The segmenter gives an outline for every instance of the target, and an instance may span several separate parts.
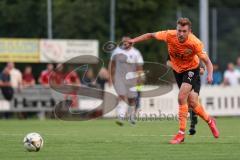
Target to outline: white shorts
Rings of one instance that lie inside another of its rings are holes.
[[[132,88],[135,88],[135,85],[133,84],[127,84],[122,81],[118,79],[115,79],[114,86],[115,89],[118,95],[125,96],[128,98],[133,98],[137,97],[137,92]]]

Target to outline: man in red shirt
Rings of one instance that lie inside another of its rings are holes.
[[[64,82],[65,83],[68,85],[80,86],[80,80],[77,73],[73,70],[72,69],[72,72],[70,68],[70,72],[67,72]],[[71,98],[70,99],[72,100],[72,104],[70,105],[74,108],[77,108],[78,106],[78,97],[76,92],[72,92],[74,93],[68,94],[65,95],[65,99]]]
[[[32,73],[32,67],[30,66],[26,66],[26,67],[23,74],[23,86],[26,87],[31,87],[35,85],[35,80]]]
[[[45,87],[49,87],[49,79],[50,75],[53,70],[54,67],[53,64],[47,64],[47,69],[41,72],[41,74],[38,80],[41,85]]]

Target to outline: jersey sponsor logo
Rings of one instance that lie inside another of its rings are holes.
[[[175,53],[175,58],[182,59],[183,59],[183,55],[179,53]]]
[[[188,77],[191,78],[194,76],[194,72],[190,71],[188,73]]]
[[[186,51],[185,49],[183,53],[177,53],[177,51],[174,55],[174,57],[182,60],[187,60],[189,56],[190,55],[194,52],[190,49],[186,49]]]
[[[190,49],[186,49],[184,52],[184,54],[189,55],[193,53],[194,52]]]
[[[188,78],[191,83],[192,80],[193,75],[194,77],[194,72],[190,71],[188,73]]]

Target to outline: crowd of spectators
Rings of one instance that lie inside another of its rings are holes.
[[[104,88],[104,84],[108,81],[108,72],[106,68],[101,68],[98,74],[94,73],[92,68],[86,68],[83,72],[79,73],[75,71],[75,69],[70,66],[70,65],[66,67],[61,64],[46,64],[46,69],[40,72],[39,77],[34,76],[32,66],[28,65],[23,69],[23,72],[16,68],[14,63],[12,62],[8,62],[0,74],[0,87],[1,87],[6,85],[6,83],[2,83],[8,81],[8,85],[14,89],[16,89],[19,91],[24,88],[33,87],[36,85],[40,85],[44,87],[50,87],[49,84],[49,78],[52,73],[52,77],[56,83],[62,83],[58,81],[61,80],[64,75],[64,83],[66,84],[77,85],[81,85],[98,88]],[[8,75],[8,78],[6,78],[6,75]]]
[[[94,73],[92,67],[85,67],[81,72],[77,72],[77,70],[74,66],[70,65],[56,64],[46,64],[46,69],[40,72],[39,77],[36,77],[36,73],[33,74],[33,69],[31,65],[26,65],[22,72],[16,68],[14,62],[10,62],[5,65],[3,69],[0,73],[0,85],[2,98],[8,101],[12,101],[13,97],[16,92],[21,93],[24,89],[37,87],[36,88],[42,87],[45,88],[50,88],[49,82],[55,85],[72,85],[84,87],[92,87],[100,89],[104,89],[105,84],[108,80],[109,75],[107,69],[103,67],[100,69],[99,73]],[[69,94],[64,94],[64,99],[72,99],[72,107],[78,107],[78,99],[76,93],[71,93]],[[6,112],[1,114],[3,118],[8,118],[11,113]],[[20,117],[26,117],[27,113],[19,113]],[[50,79],[51,76],[51,81]]]
[[[61,76],[65,76],[64,83],[74,85],[81,85],[103,89],[105,84],[109,80],[109,76],[108,72],[106,68],[101,68],[98,73],[94,73],[93,68],[87,68],[81,75],[75,71],[72,67],[68,67],[68,71],[66,73],[66,67],[61,64],[46,64],[46,69],[42,71],[39,75],[39,77],[34,77],[37,76],[33,74],[32,66],[28,65],[23,69],[23,72],[16,68],[14,62],[8,62],[0,74],[0,87],[2,88],[2,92],[6,92],[7,89],[10,94],[13,90],[19,91],[24,88],[33,87],[38,84],[44,87],[49,87],[49,78],[51,73],[55,72],[53,77],[54,77],[57,84],[58,79],[61,79]],[[240,85],[240,57],[238,57],[236,63],[229,62],[226,67],[225,71],[221,71],[218,64],[213,64],[213,81],[212,85],[216,85],[233,86]],[[12,98],[7,98],[10,99]]]
[[[72,85],[97,88],[104,90],[104,87],[109,78],[109,74],[106,68],[102,68],[95,73],[92,67],[84,67],[82,74],[78,72],[70,65],[67,67],[62,64],[46,64],[46,69],[40,72],[39,77],[36,77],[36,73],[33,75],[33,70],[31,65],[26,65],[22,72],[16,68],[14,62],[9,62],[3,68],[2,72],[0,72],[0,85],[2,96],[5,100],[12,101],[15,92],[21,92],[22,89],[34,87],[37,85],[47,88],[49,88],[49,78],[51,74],[51,80],[57,85],[62,85],[63,83],[68,85]],[[218,64],[213,64],[213,81],[212,85],[229,86],[240,86],[240,57],[237,57],[236,63],[230,62],[227,65],[224,71],[220,70]],[[76,93],[72,93],[64,96],[66,100],[70,98],[73,102],[73,106],[77,106],[77,97]],[[8,114],[4,115],[8,117]]]

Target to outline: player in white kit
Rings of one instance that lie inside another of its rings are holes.
[[[110,83],[113,83],[115,89],[119,97],[119,102],[117,108],[117,115],[118,119],[116,123],[121,126],[123,125],[123,120],[127,117],[127,113],[129,113],[129,119],[131,124],[135,124],[136,100],[137,93],[136,88],[136,87],[139,83],[143,83],[141,81],[143,73],[143,69],[142,67],[144,62],[140,52],[126,42],[125,41],[131,38],[127,37],[123,37],[122,40],[124,43],[113,51],[109,65],[110,79]]]

